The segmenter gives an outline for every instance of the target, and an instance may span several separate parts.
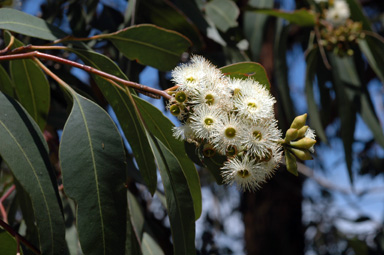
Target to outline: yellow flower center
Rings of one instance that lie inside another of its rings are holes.
[[[250,176],[250,174],[248,170],[247,169],[243,169],[241,170],[240,170],[236,173],[242,178],[246,178]]]

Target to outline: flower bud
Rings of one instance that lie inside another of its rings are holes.
[[[213,157],[216,153],[216,152],[212,145],[210,144],[204,144],[203,149],[203,155],[208,158],[209,158]]]
[[[304,114],[299,116],[298,116],[294,119],[292,123],[290,128],[300,129],[301,128],[305,125],[306,120],[307,116],[307,113]]]
[[[310,149],[316,142],[316,140],[306,137],[303,138],[297,141],[290,142],[290,145],[293,147],[301,149]]]
[[[306,133],[307,129],[308,131],[309,126],[306,125],[304,126],[298,130],[298,133],[297,138],[299,139],[304,137]]]
[[[286,143],[289,143],[291,140],[295,140],[298,136],[298,130],[294,128],[289,128],[286,133],[285,140]]]
[[[180,107],[176,104],[174,104],[170,106],[170,111],[172,115],[177,116],[181,114],[181,110]]]
[[[181,91],[177,92],[175,96],[175,100],[180,103],[184,103],[187,99],[187,96],[185,92],[184,91]]]
[[[286,148],[285,152],[285,156],[286,166],[288,171],[296,176],[298,176],[297,167],[296,159],[294,155],[288,150]]]
[[[308,150],[304,150],[300,149],[290,148],[291,152],[298,158],[301,160],[311,160],[313,159],[311,154]]]

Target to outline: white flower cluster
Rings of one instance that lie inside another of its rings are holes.
[[[281,146],[277,141],[281,139],[281,132],[277,127],[277,122],[274,117],[273,107],[275,100],[263,86],[252,79],[232,79],[226,76],[217,68],[200,56],[193,56],[190,63],[176,67],[172,72],[173,80],[177,86],[173,91],[173,96],[168,105],[169,110],[182,121],[183,125],[174,129],[174,137],[192,143],[201,148],[203,157],[211,157],[216,153],[226,156],[227,160],[221,168],[224,182],[228,184],[237,183],[242,190],[255,190],[270,177],[281,160],[282,154]]]
[[[350,11],[348,3],[344,0],[334,0],[334,2],[332,6],[328,8],[328,9],[325,14],[325,16],[326,20],[336,27],[337,26],[344,25],[349,17],[350,17]]]

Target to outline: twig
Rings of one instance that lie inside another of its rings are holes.
[[[4,229],[15,238],[18,243],[19,241],[25,245],[36,254],[38,254],[40,255],[41,253],[37,248],[22,236],[18,233],[10,226],[2,220],[0,218],[0,226]]]
[[[4,222],[8,223],[7,214],[3,204],[4,200],[8,198],[15,189],[15,185],[12,185],[7,191],[0,199],[0,212],[4,221]]]
[[[315,33],[316,37],[318,43],[321,56],[322,56],[323,62],[325,66],[328,70],[330,70],[332,69],[331,66],[328,61],[325,53],[323,45],[321,43],[321,36],[317,26],[317,24],[314,28]]]
[[[163,97],[169,100],[172,97],[164,91],[153,88],[137,83],[125,80],[105,72],[101,71],[90,66],[85,65],[69,60],[63,58],[48,54],[35,51],[31,52],[23,53],[10,55],[0,56],[0,61],[9,60],[23,59],[30,58],[36,58],[49,60],[68,65],[81,69],[87,72],[92,73],[111,80],[140,91],[143,91]]]
[[[9,50],[13,44],[14,42],[14,38],[12,35],[9,43],[4,49],[0,51],[0,54],[2,54],[9,51]]]

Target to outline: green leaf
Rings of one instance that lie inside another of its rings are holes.
[[[65,37],[67,34],[57,27],[54,26],[41,19],[17,10],[8,8],[0,8],[0,29],[9,30],[20,34],[52,41],[61,38]]]
[[[160,247],[150,235],[145,232],[143,236],[142,245],[142,247],[143,255],[164,255],[164,253]]]
[[[363,24],[363,29],[365,30],[372,31],[371,25],[369,20],[365,14],[363,13],[363,9],[361,5],[359,4],[357,0],[346,0],[346,1],[348,4],[350,9],[351,15],[352,20],[360,22],[364,23]]]
[[[174,126],[170,120],[164,116],[162,112],[153,106],[149,103],[137,97],[134,97],[140,112],[142,116],[146,126],[149,132],[157,138],[173,153],[178,160],[181,166],[181,168],[187,180],[190,192],[192,196],[195,215],[196,219],[200,218],[202,207],[202,202],[201,193],[200,182],[198,174],[194,165],[188,157],[185,152],[184,143],[178,140],[173,137],[172,129]]]
[[[223,178],[221,174],[221,168],[223,165],[226,160],[227,162],[227,157],[220,155],[214,155],[213,157],[207,158],[203,158],[202,161],[214,178],[216,182],[218,185],[222,185],[224,182],[223,183]]]
[[[33,60],[27,59],[21,59],[19,60],[14,60],[10,61],[10,71],[14,83],[16,95],[18,100],[38,124],[42,131],[45,127],[50,105],[50,87],[47,78],[41,69]],[[16,39],[13,45],[13,48],[24,46],[21,42]],[[9,34],[6,32],[6,40],[9,41]]]
[[[60,199],[58,195],[57,185],[53,170],[50,164],[47,145],[37,125],[19,104],[11,98],[0,92],[0,137],[1,143],[0,150],[0,154],[7,163],[16,178],[30,196],[34,210],[35,218],[39,234],[40,248],[43,254],[67,254],[68,252],[65,240],[65,229]]]
[[[193,207],[193,203],[186,179],[181,168],[182,167],[178,160],[172,153],[160,140],[153,136],[153,140],[150,140],[151,147],[154,152],[159,169],[161,175],[167,202],[167,209],[171,227],[172,237],[174,248],[174,254],[194,255],[196,254],[195,245],[195,226],[194,221],[195,217]]]
[[[316,132],[316,133],[322,141],[326,143],[327,139],[320,117],[320,113],[315,101],[314,94],[313,84],[317,68],[318,54],[318,49],[312,49],[307,56],[306,62],[307,62],[306,72],[305,85],[305,89],[307,100],[309,116],[310,116],[311,126]]]
[[[284,25],[284,21],[282,19],[278,19],[276,23],[276,29],[274,47],[275,54],[274,55],[275,66],[274,71],[274,77],[276,81],[275,85],[278,91],[278,96],[277,100],[278,106],[278,114],[279,126],[284,130],[288,130],[290,121],[295,118],[295,113],[292,101],[290,94],[288,79],[287,55],[287,42],[289,30],[290,26]]]
[[[352,103],[353,95],[351,95],[351,91],[347,90],[346,84],[341,80],[340,75],[344,68],[341,61],[339,57],[333,54],[328,54],[332,67],[333,83],[336,94],[338,108],[338,112],[341,122],[341,137],[343,142],[346,162],[350,180],[353,184],[352,159],[352,145],[354,141],[354,135],[356,119],[356,106]]]
[[[140,2],[138,11],[144,18],[148,19],[152,23],[158,26],[178,32],[182,34],[191,40],[195,49],[201,49],[203,46],[203,40],[199,32],[194,23],[191,22],[174,4],[169,1],[159,0],[148,0]]]
[[[125,166],[125,155],[123,143],[116,126],[108,114],[100,106],[70,90],[73,97],[73,106],[63,131],[59,152],[60,163],[62,171],[64,189],[67,195],[77,203],[77,226],[82,249],[85,254],[124,254],[125,247],[127,204],[124,182],[126,181]]]
[[[16,239],[7,232],[0,229],[0,254],[5,255],[15,255],[17,252],[17,244]]]
[[[215,24],[217,28],[223,32],[226,32],[229,28],[238,26],[237,19],[240,13],[240,12],[237,6],[233,1],[227,0],[213,0],[208,2],[205,6],[205,11],[208,18]]]
[[[118,119],[122,129],[131,147],[142,176],[151,194],[154,194],[157,186],[157,181],[156,166],[154,161],[154,157],[151,151],[146,148],[149,148],[149,143],[140,120],[137,115],[133,103],[128,95],[104,79],[97,75],[92,75],[93,78],[106,99],[113,109]],[[86,64],[98,69],[126,80],[127,78],[116,64],[109,58],[96,52],[83,50],[74,51],[84,62]]]
[[[264,39],[265,30],[268,18],[268,16],[263,14],[257,13],[250,11],[244,11],[244,21],[243,19],[244,26],[244,34],[250,44],[250,48],[252,55],[252,59],[255,61],[260,61],[261,50]],[[265,0],[250,0],[248,3],[250,6],[260,8],[272,8],[275,1]]]
[[[125,255],[142,255],[141,248],[141,237],[143,232],[144,222],[144,217],[140,206],[138,202],[132,193],[128,189],[127,193],[128,207],[127,213],[128,211],[127,226],[127,235]]]
[[[11,97],[14,97],[14,87],[13,83],[8,74],[5,70],[1,64],[0,67],[0,91]]]
[[[143,65],[150,65],[162,71],[168,71],[175,67],[179,61],[182,53],[186,51],[191,45],[189,39],[174,31],[169,30],[152,25],[147,24],[143,25],[132,26],[117,32],[100,36],[100,38],[104,38],[110,40],[124,56],[132,60],[136,60]]]
[[[373,70],[382,82],[384,82],[384,56],[383,43],[375,38],[367,38],[365,39],[359,39],[358,42],[360,49],[364,54],[367,59],[369,64]]]
[[[247,9],[247,10],[276,17],[283,18],[292,23],[296,24],[300,26],[307,26],[311,27],[315,26],[315,15],[312,11],[303,9],[294,11],[295,12],[285,12],[280,10],[268,9],[254,9],[256,8],[249,9],[251,8]]]
[[[270,88],[270,83],[267,75],[265,70],[263,66],[257,63],[253,62],[240,62],[242,63],[237,63],[225,66],[220,68],[221,71],[226,75],[232,77],[230,78],[235,78],[246,79],[251,78],[257,81],[267,89],[269,90]]]

